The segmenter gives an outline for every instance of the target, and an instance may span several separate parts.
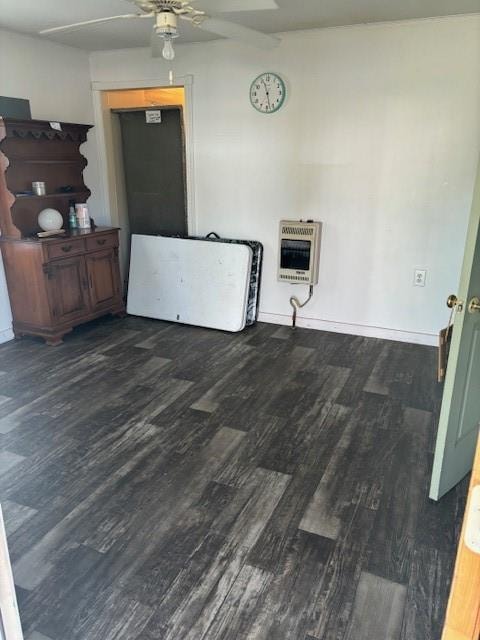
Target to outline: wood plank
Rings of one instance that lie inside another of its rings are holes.
[[[197,556],[203,557],[205,542],[201,543],[185,569],[176,578],[162,604],[157,610],[147,628],[149,640],[160,637],[169,640],[181,637],[190,640],[198,640],[204,637],[213,622],[246,561],[246,557],[267,524],[290,479],[282,474],[261,469],[257,469],[254,475],[249,480],[249,485],[242,488],[243,496],[232,503],[213,525],[213,529],[218,535],[217,540],[221,543],[209,564],[199,578],[192,584],[190,580],[191,572],[190,564],[197,565]],[[184,591],[185,582],[191,586],[186,595],[179,601],[179,597]],[[210,538],[206,538],[207,546]]]
[[[403,421],[401,429],[391,435],[390,439],[385,439],[387,446],[379,450],[378,458],[375,463],[374,472],[383,475],[388,490],[384,490],[379,502],[371,546],[376,550],[371,555],[367,567],[370,572],[396,582],[406,583],[410,574],[416,533],[419,525],[419,512],[427,498],[426,486],[430,470],[424,463],[425,453],[428,449],[429,436],[432,418],[430,412],[411,408],[406,408],[403,414]],[[404,463],[405,458],[412,462],[407,468]]]
[[[208,629],[207,636],[209,640],[226,640],[230,638],[245,638],[252,621],[252,615],[268,589],[272,579],[272,575],[255,567],[244,565],[226,596],[213,621]]]
[[[86,514],[100,494],[106,491],[120,479],[128,474],[146,455],[151,445],[147,445],[135,455],[95,490],[87,499],[80,503],[60,522],[54,527],[22,557],[14,566],[15,583],[25,589],[32,589],[39,585],[50,572],[53,567],[53,560],[59,552],[60,545],[65,543],[69,535],[75,530],[77,518]]]
[[[126,598],[120,593],[112,590],[110,596],[98,605],[76,626],[72,640],[99,640],[130,640],[141,637],[144,629],[152,615],[152,609],[136,601]]]
[[[375,517],[375,512],[364,507],[359,503],[351,505],[344,517],[341,537],[336,541],[330,541],[334,546],[329,556],[325,567],[324,578],[320,585],[317,598],[317,614],[308,631],[311,635],[319,640],[339,638],[344,638],[348,628],[353,612],[357,586],[362,572],[370,552],[370,541],[372,534]]]
[[[286,560],[271,581],[267,590],[252,609],[249,631],[243,636],[246,640],[273,640],[277,638],[304,638],[307,632],[316,622],[321,614],[322,606],[321,595],[324,589],[326,569],[333,545],[331,540],[297,530],[294,536],[289,542],[286,552]]]
[[[5,527],[8,537],[11,535],[31,519],[37,512],[36,510],[9,500],[6,500],[1,503],[1,509],[2,507],[5,523]]]
[[[278,392],[273,400],[268,403],[266,411],[271,414],[287,420],[285,427],[277,432],[276,437],[272,440],[261,461],[262,466],[291,474],[297,466],[305,461],[319,436],[323,431],[325,439],[329,428],[329,415],[336,403],[336,399],[342,391],[349,374],[349,369],[325,366],[321,371],[315,374],[308,369],[298,374],[293,381],[289,381],[287,385],[287,391],[281,400],[282,391]],[[302,381],[308,380],[308,384]]]
[[[5,450],[0,450],[0,474],[5,474],[18,464],[25,459],[24,457],[9,451]]]
[[[155,609],[168,594],[176,580],[197,550],[202,541],[211,537],[212,523],[231,502],[235,494],[235,489],[213,482],[209,482],[205,490],[195,504],[178,513],[174,525],[169,532],[160,538],[154,549],[149,554],[145,554],[143,563],[138,568],[130,577],[127,584],[123,585],[122,592],[127,594],[132,598],[150,606]]]
[[[218,403],[209,400],[203,397],[191,405],[192,409],[209,413],[213,413],[218,407]]]
[[[366,572],[362,572],[356,595],[352,619],[345,640],[398,640],[400,635],[406,596],[406,587]]]
[[[350,444],[356,423],[352,419],[349,423],[342,434],[326,468],[321,480],[299,524],[299,528],[305,531],[319,535],[326,538],[337,539],[340,531],[341,521],[333,512],[336,506],[332,501],[334,496],[329,489],[340,465],[341,460]]]
[[[430,547],[419,547],[414,550],[412,558],[412,566],[408,586],[406,603],[401,640],[411,640],[417,637],[417,629],[422,629],[422,640],[438,640],[441,636],[445,613],[445,603],[447,599],[453,570],[454,558],[452,552],[446,552]]]

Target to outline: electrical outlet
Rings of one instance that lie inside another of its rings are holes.
[[[426,277],[427,271],[424,269],[415,269],[414,274],[414,286],[420,286],[424,287],[426,282]]]

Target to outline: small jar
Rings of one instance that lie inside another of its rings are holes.
[[[88,208],[86,203],[79,203],[75,205],[76,215],[78,223],[78,228],[83,229],[90,229],[91,225],[90,224],[90,218]]]
[[[32,182],[32,189],[34,194],[38,196],[42,196],[46,195],[46,186],[45,182],[41,181],[35,181],[37,182]]]

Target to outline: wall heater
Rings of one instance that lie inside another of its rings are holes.
[[[308,221],[282,220],[280,224],[278,273],[278,281],[313,285],[318,283],[318,271],[320,250],[321,228],[321,222]]]

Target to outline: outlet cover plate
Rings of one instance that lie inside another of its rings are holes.
[[[420,286],[424,287],[426,282],[426,277],[427,271],[424,269],[415,269],[414,272],[414,286]]]

